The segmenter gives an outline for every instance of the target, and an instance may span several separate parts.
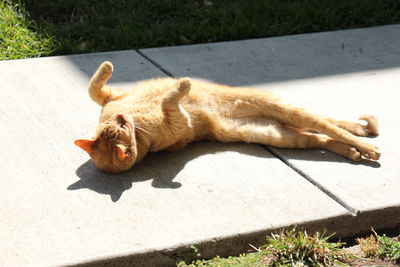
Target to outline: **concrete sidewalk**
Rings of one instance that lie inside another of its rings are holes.
[[[310,231],[326,228],[340,236],[354,235],[374,229],[400,227],[400,169],[395,161],[400,158],[400,146],[396,140],[400,127],[398,101],[400,97],[400,24],[381,27],[221,43],[21,60],[0,61],[0,113],[1,117],[0,140],[0,187],[2,204],[0,208],[0,257],[2,266],[55,266],[85,264],[100,264],[122,266],[171,266],[181,257],[191,253],[190,245],[195,245],[205,257],[239,253],[262,243],[269,232],[287,226],[298,225]],[[273,90],[292,103],[297,103],[311,110],[340,119],[355,119],[362,113],[372,113],[380,119],[381,136],[369,141],[381,147],[382,159],[378,162],[352,162],[326,151],[278,149],[259,145],[201,142],[175,153],[162,152],[151,154],[141,163],[122,175],[109,175],[98,172],[87,156],[73,145],[74,138],[90,137],[96,126],[100,109],[87,95],[86,87],[91,75],[103,60],[112,61],[116,69],[110,84],[128,89],[139,80],[168,75],[198,77],[232,85],[247,86]]]

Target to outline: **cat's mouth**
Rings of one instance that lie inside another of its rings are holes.
[[[126,121],[122,121],[124,122],[119,122],[119,126],[124,129],[127,129],[127,125]]]
[[[121,125],[120,128],[127,133],[131,132],[130,131],[130,128],[128,124],[123,124],[125,125]]]

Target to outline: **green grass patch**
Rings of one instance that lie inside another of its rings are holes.
[[[244,254],[238,257],[228,257],[226,258],[216,257],[210,260],[198,260],[188,264],[182,261],[183,262],[178,263],[177,267],[233,267],[231,266],[240,267],[257,267],[266,266],[262,260],[263,255],[259,253],[247,253],[249,254]]]
[[[39,34],[36,30],[35,24],[30,20],[21,2],[0,0],[0,60],[5,59],[14,59],[30,57],[37,57],[51,54],[56,48],[56,44],[53,39],[43,34]]]
[[[56,55],[167,46],[192,44],[266,37],[324,31],[400,23],[400,1],[396,0],[247,0],[210,0],[211,5],[200,7],[195,0],[178,1],[174,0],[107,0],[103,1],[91,0],[20,0],[16,2],[9,0],[0,0],[1,32],[1,51],[2,59],[32,57],[44,55]]]
[[[294,229],[277,234],[273,234],[271,237],[267,238],[267,245],[263,246],[262,248],[265,254],[270,256],[271,259],[268,265],[277,266],[331,266],[340,264],[342,260],[346,259],[348,255],[345,251],[340,248],[345,244],[343,243],[328,242],[332,235],[328,236],[325,232],[319,233],[318,232],[311,236],[304,232],[298,232]]]
[[[379,247],[377,251],[377,256],[385,258],[388,258],[399,263],[400,263],[400,242],[384,235],[380,236],[381,235],[377,235],[377,239]]]
[[[252,253],[243,254],[238,257],[233,257],[223,258],[217,257],[210,260],[198,260],[188,264],[184,262],[180,262],[177,266],[182,267],[219,266],[223,267],[232,266],[240,267],[249,266],[330,266],[345,265],[344,261],[350,257],[349,253],[342,249],[344,243],[330,242],[329,239],[332,236],[328,236],[324,233],[316,233],[313,235],[309,235],[305,232],[293,230],[282,231],[277,234],[273,234],[267,238],[267,244],[259,248],[256,252]]]
[[[61,45],[57,50],[55,54],[65,54],[126,49],[180,45],[254,38],[352,28],[396,23],[400,23],[400,1],[396,0],[265,0],[212,0],[210,6],[199,7],[194,0],[177,1],[173,0],[109,0],[105,1],[85,0],[25,0],[26,7],[32,17],[40,26],[43,30],[58,39]]]

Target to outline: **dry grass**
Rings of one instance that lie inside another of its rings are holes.
[[[378,241],[377,240],[376,235],[371,234],[369,237],[365,238],[357,238],[356,240],[360,247],[365,257],[375,257],[377,254],[379,247]]]
[[[400,243],[397,238],[390,238],[385,235],[378,235],[374,230],[370,237],[356,239],[360,247],[363,252],[365,257],[377,257],[400,263]]]

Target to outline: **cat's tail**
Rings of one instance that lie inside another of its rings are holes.
[[[113,71],[113,66],[111,62],[105,61],[100,65],[98,69],[92,77],[89,83],[88,92],[89,90],[89,95],[93,101],[97,103],[102,106],[109,102],[118,99],[125,93],[121,90],[115,89],[111,89],[110,87],[106,86],[106,82],[111,78]]]

